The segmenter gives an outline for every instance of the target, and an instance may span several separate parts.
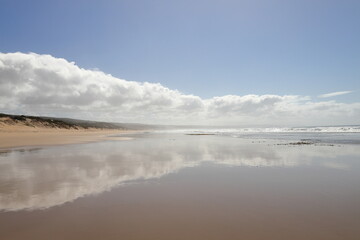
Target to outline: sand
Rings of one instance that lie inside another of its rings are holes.
[[[90,128],[88,129],[68,129],[56,128],[36,127],[32,127],[24,126],[20,124],[12,125],[6,125],[2,124],[0,127],[0,148],[8,148],[32,146],[60,145],[67,144],[82,143],[98,141],[109,140],[125,140],[129,138],[115,136],[111,136],[132,132],[130,131],[123,130],[101,129]]]
[[[124,239],[141,240],[147,239],[166,240],[217,240],[221,239],[274,240],[358,240],[360,235],[360,147],[348,144],[341,147],[308,145],[275,145],[269,140],[254,143],[256,139],[245,139],[220,136],[189,136],[182,133],[172,134],[152,133],[137,136],[135,141],[110,141],[89,145],[83,144],[6,152],[0,155],[0,239],[23,240],[97,240],[101,239],[112,240]]]

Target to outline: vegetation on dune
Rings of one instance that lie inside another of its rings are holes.
[[[122,124],[115,123],[101,122],[89,121],[72,119],[58,118],[46,117],[42,117],[22,115],[12,115],[0,113],[0,118],[4,119],[2,122],[9,125],[20,124],[31,127],[45,127],[50,128],[73,129],[87,129],[91,128],[104,129],[132,129],[121,125]]]

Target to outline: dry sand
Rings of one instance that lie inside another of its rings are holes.
[[[126,130],[98,129],[94,128],[84,129],[85,128],[77,129],[51,128],[40,126],[32,127],[34,126],[27,126],[23,124],[6,124],[2,121],[0,121],[0,148],[8,148],[30,146],[35,146],[56,145],[80,143],[108,140],[124,140],[129,139],[124,137],[111,137],[111,135],[116,135],[131,132]]]

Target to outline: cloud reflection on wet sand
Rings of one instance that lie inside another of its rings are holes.
[[[274,144],[264,143],[252,143],[248,140],[243,140],[214,136],[193,137],[189,136],[166,136],[157,138],[145,138],[122,142],[107,142],[47,148],[34,151],[13,151],[0,155],[0,210],[7,211],[44,209],[63,204],[84,196],[99,193],[110,190],[115,186],[137,180],[144,180],[158,178],[185,168],[198,166],[205,162],[233,166],[256,167],[279,167],[320,166],[343,170],[349,169],[349,164],[343,159],[360,157],[360,149],[353,145],[329,146],[278,146]]]

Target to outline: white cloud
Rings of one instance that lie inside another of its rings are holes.
[[[274,125],[355,124],[360,117],[360,103],[339,103],[334,101],[314,102],[307,96],[252,95],[238,96],[232,95],[203,99],[197,96],[183,94],[178,91],[167,88],[158,83],[136,82],[123,80],[97,70],[88,70],[78,67],[75,63],[48,55],[16,53],[0,53],[0,112],[42,115],[111,121],[174,124],[218,124],[255,125],[259,124]]]
[[[333,97],[341,95],[343,95],[348,94],[353,92],[351,91],[338,91],[340,92],[335,92],[324,94],[317,96],[320,98],[326,98]]]

